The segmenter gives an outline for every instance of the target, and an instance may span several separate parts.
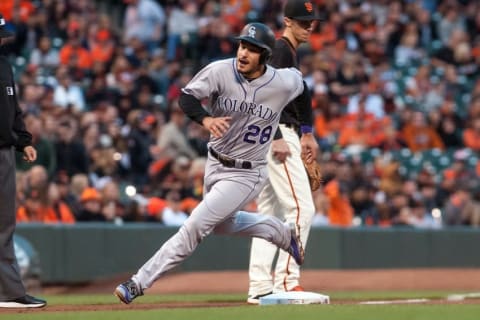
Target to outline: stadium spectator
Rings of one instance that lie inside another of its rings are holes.
[[[188,216],[185,212],[181,210],[181,198],[179,193],[175,191],[171,191],[166,194],[166,206],[162,213],[162,222],[167,226],[171,226],[180,227],[183,223],[188,217]]]
[[[146,211],[147,215],[145,219],[148,221],[152,221],[156,222],[163,223],[163,213],[167,206],[167,202],[164,199],[156,197],[151,197],[148,201],[146,208]],[[143,216],[142,219],[143,221]]]
[[[354,113],[358,113],[360,108],[364,108],[366,113],[374,115],[378,119],[385,117],[384,104],[383,98],[378,92],[379,89],[377,84],[373,82],[366,82],[361,84],[359,93],[356,94],[349,97],[348,102],[347,109],[347,113],[351,114]]]
[[[59,188],[56,183],[50,183],[48,190],[48,207],[49,205],[47,216],[49,220],[45,222],[54,223],[60,223],[71,224],[75,223],[75,217],[70,207],[62,200]]]
[[[467,186],[462,185],[458,184],[455,190],[449,197],[445,206],[444,211],[444,220],[445,224],[451,226],[466,225],[470,224],[469,217],[466,213],[466,209],[472,201],[472,197],[470,191]]]
[[[152,152],[154,152],[153,146],[156,144],[152,133],[152,129],[156,121],[153,115],[146,111],[139,111],[133,119],[132,128],[129,134],[128,141],[128,152],[130,160],[130,167],[131,177],[136,187],[141,191],[149,182],[148,170],[153,158]]]
[[[198,25],[198,6],[196,2],[185,1],[181,1],[170,9],[169,15],[167,23],[168,25],[167,29],[168,31],[167,40],[167,60],[170,61],[175,60],[180,57],[184,59],[195,59],[197,53],[195,48],[197,39]]]
[[[77,218],[78,221],[91,222],[103,222],[107,221],[107,217],[102,213],[102,197],[100,193],[96,189],[92,187],[86,187],[82,192],[80,198],[82,209],[81,209]]]
[[[160,2],[152,0],[129,0],[99,5],[98,1],[20,1],[0,0],[0,12],[9,18],[6,27],[17,32],[17,37],[7,45],[14,51],[10,56],[18,83],[19,105],[29,119],[38,119],[42,123],[41,138],[55,145],[57,168],[54,175],[47,175],[59,188],[63,199],[77,215],[81,191],[89,185],[102,189],[106,181],[113,180],[122,185],[137,185],[137,192],[147,199],[156,196],[165,197],[169,189],[162,187],[186,179],[170,159],[170,152],[160,151],[155,142],[161,137],[169,142],[181,136],[188,151],[175,151],[190,157],[190,170],[204,162],[208,134],[190,121],[179,121],[174,135],[167,132],[176,115],[171,109],[185,80],[206,63],[231,55],[237,46],[231,36],[244,22],[256,19],[268,24],[280,35],[278,16],[282,9],[281,1],[202,1]],[[479,47],[480,5],[476,1],[436,1],[318,1],[314,3],[327,19],[314,30],[310,45],[299,49],[299,63],[312,94],[315,117],[315,133],[323,152],[320,159],[330,182],[329,162],[340,153],[355,159],[344,166],[356,171],[356,160],[361,159],[363,172],[375,186],[365,199],[365,188],[355,183],[353,177],[342,179],[344,200],[353,204],[364,224],[389,226],[402,223],[395,217],[402,210],[413,215],[420,206],[410,198],[419,194],[428,212],[434,205],[443,210],[447,199],[457,191],[451,168],[458,166],[454,152],[468,146],[471,150],[465,160],[473,183],[477,183],[477,173],[472,168],[478,161],[480,147],[476,145],[477,119],[480,115]],[[145,221],[147,205],[133,200],[118,208],[122,221]],[[184,197],[202,198],[201,175],[192,174],[180,194],[181,201]],[[398,165],[391,188],[385,187],[385,173],[378,165],[379,159],[397,161]],[[367,116],[360,121],[356,114],[362,92],[375,97],[372,103],[366,100]],[[139,134],[138,116],[142,110],[152,115],[155,122]],[[351,147],[366,131],[344,134],[352,123],[369,132],[362,148]],[[389,204],[404,196],[408,199],[403,206],[390,211]],[[428,130],[411,129],[418,116],[428,125]],[[420,183],[417,178],[425,174],[429,170],[436,183]],[[405,181],[405,186],[419,185],[415,188],[398,188],[396,179]],[[138,151],[132,145],[149,140]],[[80,178],[83,182],[76,192],[72,188]],[[467,189],[475,203],[475,187]],[[25,201],[21,187],[16,197]],[[30,130],[36,131],[37,121],[32,121]],[[474,224],[476,220],[470,217],[463,223]],[[428,133],[433,129],[440,143]],[[447,151],[439,153],[431,148],[443,148]],[[473,208],[467,216],[477,216]],[[374,204],[365,206],[366,198]]]
[[[449,43],[451,37],[455,30],[466,30],[466,21],[464,16],[459,12],[459,8],[455,1],[449,3],[445,2],[441,9],[441,16],[437,24],[439,39],[445,44]]]
[[[57,172],[64,172],[67,176],[71,177],[76,174],[82,173],[83,174],[87,174],[88,170],[88,154],[82,142],[78,140],[76,124],[72,123],[73,119],[66,118],[60,120],[57,125],[57,139],[55,143],[55,147],[57,168]]]
[[[432,47],[433,42],[438,39],[436,24],[432,20],[431,13],[425,8],[419,6],[415,12],[416,14],[416,20],[418,24],[419,34],[419,43],[420,47],[424,49],[426,53],[429,52],[433,49]]]
[[[76,22],[71,22],[68,31],[69,32],[67,41],[60,50],[59,54],[60,62],[63,66],[67,66],[73,68],[78,68],[84,70],[88,70],[92,67],[92,63],[93,63],[90,51],[83,47],[81,42],[80,25]]]
[[[445,100],[439,109],[431,112],[428,116],[430,121],[435,128],[441,139],[447,149],[459,149],[463,147],[463,143],[461,133],[463,130],[463,122],[459,115],[456,113],[457,105],[449,96]],[[435,119],[435,123],[432,119],[432,114],[436,114]]]
[[[33,49],[31,54],[29,63],[30,67],[38,68],[43,71],[41,73],[49,74],[53,73],[54,69],[58,66],[60,62],[59,57],[59,53],[57,49],[52,48],[52,41],[49,37],[44,35],[38,41],[38,46]]]
[[[432,127],[428,124],[424,114],[419,111],[414,111],[412,117],[411,122],[406,124],[402,130],[403,139],[404,139],[409,149],[415,152],[430,149],[437,148],[443,150],[445,147],[443,142],[440,137]]]
[[[165,11],[161,5],[155,1],[151,0],[123,0],[127,5],[123,23],[124,39],[128,41],[133,38],[137,38],[143,42],[151,52],[160,45],[160,43],[165,37],[164,31],[166,23]]]
[[[58,84],[55,86],[53,96],[53,102],[58,106],[65,109],[70,109],[75,112],[79,112],[86,111],[86,106],[84,94],[82,89],[79,85],[75,84],[71,76],[66,68],[59,68],[57,71],[56,76],[58,80]]]
[[[75,218],[69,206],[61,199],[58,187],[55,183],[49,183],[47,178],[45,169],[41,166],[37,165],[32,167],[28,172],[28,181],[26,186],[25,184],[24,196],[17,210],[17,222],[29,222],[52,223],[66,223],[70,224],[75,222]]]
[[[375,146],[379,148],[384,151],[397,151],[403,149],[407,147],[406,143],[401,136],[401,135],[396,129],[392,123],[383,127],[383,131],[379,133],[377,137]]]
[[[25,123],[32,135],[32,141],[33,145],[37,151],[37,159],[34,164],[30,163],[24,161],[21,154],[17,154],[16,157],[17,169],[23,171],[27,171],[35,165],[41,165],[46,169],[48,177],[52,178],[57,169],[57,163],[55,147],[52,141],[43,136],[44,131],[42,119],[32,114],[28,114],[25,118]]]
[[[463,133],[463,140],[465,147],[467,147],[477,152],[480,152],[480,117],[475,117],[477,118],[470,119],[471,124]]]
[[[343,60],[340,65],[334,78],[330,84],[330,91],[333,102],[341,103],[340,104],[345,106],[348,102],[348,97],[356,94],[360,92],[360,86],[362,82],[366,80],[358,72],[358,67],[357,65],[359,62],[356,56],[350,53],[345,55]]]
[[[333,162],[336,164],[331,177],[327,176],[325,185],[323,189],[327,199],[327,208],[328,206],[327,214],[330,225],[336,226],[347,227],[351,226],[354,215],[354,211],[349,198],[348,181],[349,183],[349,174],[351,173],[349,165],[347,161],[341,157],[339,157]]]
[[[443,45],[437,50],[433,53],[432,60],[432,64],[435,66],[440,66],[444,67],[448,64],[453,65],[455,61],[454,56],[455,49],[461,44],[467,42],[467,35],[462,28],[453,29],[446,39],[444,37]]]
[[[174,100],[170,109],[170,119],[161,129],[157,138],[157,144],[160,149],[161,157],[167,157],[172,159],[176,159],[181,155],[187,156],[191,159],[197,157],[197,154],[188,141],[184,130],[186,121],[186,117],[182,110],[178,106],[178,101]]]

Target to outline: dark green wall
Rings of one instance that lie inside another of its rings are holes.
[[[334,228],[316,228],[311,231],[307,249],[305,269],[348,269],[446,267],[480,267],[480,255],[477,247],[480,242],[480,230],[465,228],[441,230],[390,229],[370,228],[346,229]],[[50,225],[22,224],[17,226],[17,233],[27,239],[39,253],[42,267],[42,281],[46,283],[66,282],[70,283],[88,281],[125,273],[133,273],[172,235],[176,232],[176,228],[167,228],[154,224],[127,224],[120,226],[105,224],[79,224],[73,225]],[[248,268],[250,240],[245,238],[213,235],[204,240],[193,254],[180,266],[178,270],[240,270]]]

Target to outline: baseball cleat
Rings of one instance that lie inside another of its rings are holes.
[[[291,238],[290,246],[287,251],[294,258],[296,262],[299,266],[303,264],[304,262],[304,251],[299,234],[297,232],[297,228],[295,224],[290,224]]]
[[[143,294],[143,292],[132,279],[129,280],[121,284],[115,289],[114,293],[124,304],[128,304],[132,302],[136,297],[144,295]]]
[[[271,292],[267,292],[267,293],[254,296],[249,296],[247,300],[247,303],[250,304],[254,304],[258,305],[259,303],[260,298],[267,296],[273,293]]]
[[[301,292],[305,291],[303,287],[299,285],[296,286],[289,290],[287,291],[294,292],[292,291],[297,292]]]

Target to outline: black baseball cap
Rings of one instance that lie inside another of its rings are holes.
[[[284,16],[296,20],[306,21],[311,20],[322,20],[323,18],[317,15],[316,16],[315,8],[314,4],[310,1],[300,0],[288,0],[284,8]]]
[[[8,30],[7,30],[6,26],[6,22],[1,13],[0,16],[0,38],[4,38],[13,36],[14,34],[14,33]]]

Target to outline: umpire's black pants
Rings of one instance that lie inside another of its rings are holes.
[[[16,192],[15,160],[13,148],[0,148],[0,301],[18,298],[25,295],[25,289],[23,285],[17,261],[14,252],[13,235],[15,230],[16,220],[15,206]]]

